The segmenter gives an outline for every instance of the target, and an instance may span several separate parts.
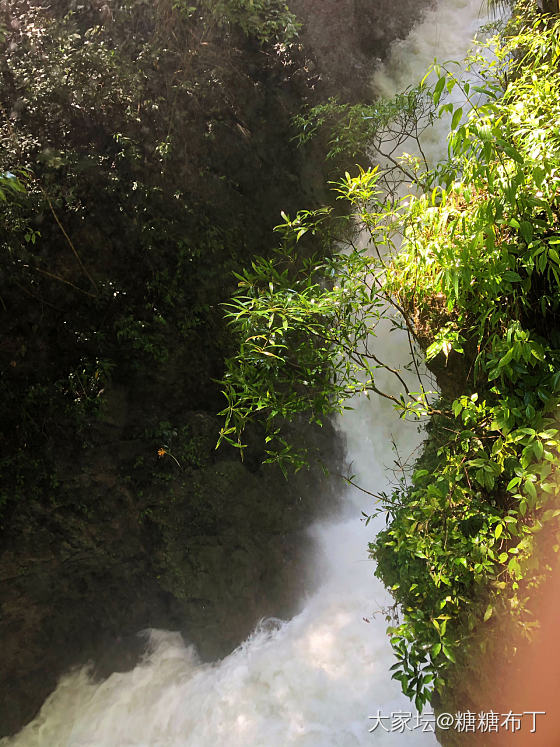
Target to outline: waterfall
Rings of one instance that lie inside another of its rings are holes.
[[[376,528],[360,521],[361,512],[371,510],[370,498],[361,492],[348,488],[344,497],[347,509],[334,521],[315,524],[309,532],[321,571],[319,588],[305,601],[301,613],[287,622],[268,620],[242,645],[223,660],[213,664],[201,664],[193,647],[185,645],[178,633],[149,631],[148,652],[132,672],[114,674],[102,682],[93,682],[86,669],[66,675],[34,721],[13,738],[0,740],[2,747],[287,747],[351,747],[355,745],[435,745],[435,735],[421,730],[388,733],[381,726],[372,731],[375,715],[415,711],[387,670],[394,662],[385,630],[387,624],[381,610],[391,603],[389,595],[373,575],[374,568],[366,549]],[[374,86],[388,95],[416,81],[434,59],[462,59],[478,25],[481,0],[441,0],[405,40],[394,45],[389,62],[375,75]],[[358,482],[375,493],[388,487],[388,466],[393,463],[392,438],[403,456],[416,451],[422,439],[415,426],[399,420],[392,408],[378,399],[361,397],[339,421]],[[407,341],[392,332],[377,338],[381,357],[396,366],[407,359]],[[437,124],[426,140],[432,158],[446,153],[445,122]],[[385,728],[392,728],[391,720],[384,720]]]

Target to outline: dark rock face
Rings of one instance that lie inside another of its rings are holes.
[[[375,64],[386,57],[393,42],[406,36],[417,21],[424,9],[433,4],[433,0],[400,0],[396,2],[389,0],[293,0],[290,6],[303,21],[303,38],[316,60],[318,69],[326,80],[331,93],[342,99],[362,99]]]
[[[293,615],[295,602],[306,586],[304,567],[306,544],[303,532],[317,508],[327,509],[326,487],[317,474],[307,474],[288,483],[276,468],[249,470],[234,454],[215,459],[212,451],[218,421],[200,412],[184,416],[207,438],[206,445],[197,444],[198,466],[187,466],[182,470],[158,457],[146,442],[115,441],[96,446],[75,465],[67,464],[68,476],[64,489],[69,501],[51,505],[30,503],[14,517],[2,551],[0,599],[1,608],[0,633],[3,643],[3,695],[0,713],[3,734],[12,732],[31,719],[64,670],[92,659],[99,676],[134,666],[144,642],[134,634],[148,626],[180,630],[207,661],[225,655],[248,635],[260,617]],[[157,476],[140,489],[139,469],[130,470],[130,456],[148,453],[143,471]],[[76,508],[75,493],[79,493],[81,503]]]
[[[232,451],[213,451],[219,426],[213,414],[218,408],[211,351],[178,346],[171,359],[136,377],[115,379],[103,394],[101,417],[91,420],[85,446],[69,442],[53,457],[57,467],[48,495],[12,505],[3,517],[0,562],[0,635],[3,667],[0,676],[0,736],[15,732],[33,717],[63,672],[92,659],[99,677],[134,666],[143,645],[135,633],[150,626],[180,630],[207,660],[223,656],[243,640],[262,616],[289,616],[307,583],[304,568],[306,545],[304,530],[313,516],[335,505],[319,469],[286,481],[276,468],[259,466],[261,454],[254,448],[243,465]],[[234,214],[255,202],[264,225],[247,227],[264,237],[281,209],[324,199],[322,163],[302,162],[291,145],[290,117],[315,89],[344,98],[356,97],[364,87],[376,59],[384,57],[393,38],[404,36],[419,14],[419,3],[364,0],[295,0],[292,7],[303,19],[304,62],[288,71],[280,57],[257,84],[263,54],[250,48],[239,50],[236,66],[250,71],[245,90],[239,93],[239,120],[217,120],[213,136],[212,165],[236,179],[234,184],[207,180],[221,215]],[[100,262],[112,262],[112,246],[124,242],[123,236],[105,236],[99,222],[99,244],[108,247]],[[334,437],[326,427],[322,445],[326,461],[336,461]],[[37,348],[47,363],[50,340],[41,338]],[[12,360],[23,343],[14,336],[6,361]],[[180,466],[167,453],[158,458],[157,448],[166,443]],[[26,376],[25,363],[19,361],[12,374]],[[40,363],[40,355],[28,358],[30,369]],[[196,372],[206,368],[211,373],[202,381]]]

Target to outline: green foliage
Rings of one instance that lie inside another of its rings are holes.
[[[367,250],[333,251],[332,237],[323,245],[329,260],[300,262],[294,247],[314,228],[318,215],[304,214],[282,224],[286,255],[277,262],[259,263],[239,277],[241,288],[228,313],[242,344],[224,382],[227,399],[225,437],[242,445],[240,435],[248,421],[264,413],[270,439],[279,436],[281,421],[305,410],[313,421],[340,409],[352,393],[373,391],[391,399],[402,415],[431,416],[430,434],[424,454],[406,485],[397,486],[391,498],[381,497],[388,524],[371,545],[379,576],[392,591],[398,607],[389,632],[397,660],[393,675],[420,709],[446,683],[449,671],[485,627],[492,627],[495,609],[509,611],[520,631],[529,636],[535,626],[528,603],[528,590],[546,571],[534,550],[542,528],[557,532],[556,471],[560,456],[557,408],[560,397],[560,196],[560,74],[560,23],[551,24],[525,10],[493,53],[475,54],[467,64],[476,72],[476,83],[461,77],[458,64],[433,65],[436,81],[430,92],[432,104],[451,121],[448,160],[431,171],[417,173],[415,195],[380,203],[380,170],[366,170],[337,184],[338,194],[350,204],[362,236],[369,236]],[[465,361],[461,396],[431,404],[415,358],[414,341],[422,344],[432,365]],[[375,356],[375,333],[384,318],[406,330],[411,341],[411,371],[419,381],[418,392],[410,391],[403,374]],[[403,390],[396,395],[378,386],[379,368],[393,373]],[[458,86],[469,105],[469,113],[444,98]],[[332,104],[308,121],[308,133],[327,112],[342,113]],[[364,138],[363,121],[358,121],[356,139]],[[281,444],[279,456],[285,458],[287,445]]]
[[[48,492],[32,486],[33,474],[54,474],[56,463],[75,456],[95,429],[100,405],[112,388],[124,387],[150,402],[150,418],[169,408],[175,417],[178,399],[184,409],[216,408],[219,396],[213,380],[222,374],[223,356],[229,345],[219,305],[233,289],[232,271],[239,268],[239,256],[262,246],[272,220],[263,215],[266,189],[254,200],[255,151],[246,126],[258,120],[266,90],[267,105],[277,116],[279,104],[263,82],[285,70],[294,19],[282,2],[181,2],[112,0],[102,4],[54,2],[48,7],[16,0],[10,4],[10,23],[0,35],[0,268],[3,341],[0,352],[3,493],[1,504]],[[288,132],[288,115],[276,122],[274,134],[258,133],[260,153],[266,153],[282,127]],[[37,401],[37,414],[27,403]]]
[[[353,180],[348,173],[336,189],[360,214],[375,235],[378,254],[376,260],[355,246],[349,253],[331,252],[328,258],[306,257],[300,253],[300,243],[310,236],[332,250],[333,234],[350,236],[351,220],[349,216],[334,218],[328,209],[301,212],[292,220],[284,214],[284,223],[276,228],[284,237],[283,249],[272,259],[254,261],[250,270],[237,275],[239,291],[227,308],[227,316],[240,342],[239,352],[228,360],[223,392],[228,404],[222,412],[226,422],[219,437],[244,450],[242,436],[245,426],[257,416],[266,423],[269,459],[301,466],[303,454],[293,451],[283,436],[279,421],[292,421],[302,413],[309,413],[310,421],[321,425],[324,417],[342,410],[347,399],[358,393],[375,393],[392,402],[403,413],[422,413],[427,405],[427,393],[419,381],[419,391],[413,392],[400,372],[376,354],[374,340],[377,327],[383,319],[396,324],[394,299],[384,291],[385,264],[380,250],[391,251],[394,238],[390,218],[395,214],[390,204],[378,203],[378,212],[373,212],[373,205],[380,195],[378,169],[371,169]],[[376,373],[381,370],[392,374],[397,389],[378,385]]]
[[[396,170],[401,172],[404,166],[396,161],[395,154],[399,154],[401,146],[408,140],[413,139],[422,153],[420,138],[422,131],[432,123],[435,110],[432,100],[425,86],[420,85],[398,94],[391,100],[379,99],[371,104],[341,104],[335,98],[311,108],[308,112],[297,115],[294,119],[294,124],[298,131],[297,140],[301,146],[321,133],[326,132],[329,146],[326,158],[345,163],[363,157],[365,152],[381,155],[392,162]],[[393,173],[388,168],[384,173],[385,180]]]
[[[380,577],[394,584],[395,598],[403,608],[403,621],[390,632],[400,664],[396,672],[406,691],[423,704],[431,687],[445,685],[445,671],[481,624],[489,622],[495,606],[514,610],[519,626],[529,634],[534,623],[526,606],[526,587],[540,572],[533,549],[535,535],[560,514],[555,505],[555,472],[560,450],[556,413],[560,382],[558,325],[559,281],[557,251],[559,142],[554,124],[558,117],[558,25],[548,29],[540,19],[500,46],[495,62],[482,63],[483,86],[461,83],[452,72],[435,67],[440,76],[433,93],[436,100],[442,90],[459,85],[474,107],[465,122],[462,111],[444,103],[453,118],[449,141],[450,161],[436,170],[434,191],[411,200],[406,216],[403,248],[394,261],[387,281],[405,309],[419,317],[429,316],[437,298],[443,307],[429,355],[463,353],[465,340],[475,349],[473,376],[466,385],[477,390],[451,402],[448,423],[430,470],[417,470],[400,508],[372,546]],[[432,677],[428,688],[409,663],[410,656]],[[507,69],[509,82],[499,97]],[[482,102],[472,99],[474,93],[483,95]]]
[[[301,25],[284,0],[202,0],[201,7],[210,12],[213,18],[222,26],[233,24],[238,25],[246,35],[256,37],[260,42],[264,43],[272,41],[284,43],[291,42],[296,36]],[[189,4],[189,0],[177,0],[176,6],[182,8],[186,6],[187,11],[194,12],[195,6]]]

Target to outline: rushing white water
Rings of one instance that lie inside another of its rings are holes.
[[[435,59],[441,64],[448,62],[451,70],[457,72],[454,62],[461,63],[471,46],[472,41],[481,25],[491,20],[481,15],[487,8],[487,0],[439,0],[434,10],[426,15],[423,22],[415,26],[407,38],[393,44],[389,61],[373,77],[374,88],[377,93],[388,98],[412,85],[419,83]],[[449,126],[449,119],[445,117],[422,134],[422,148],[431,166],[447,155],[446,136]],[[462,103],[466,111],[467,107],[461,99],[461,92],[456,88],[453,95],[449,100]]]
[[[177,634],[159,631],[150,632],[150,652],[132,672],[113,675],[100,684],[91,681],[86,670],[66,676],[44,706],[38,717],[13,739],[0,740],[4,747],[286,747],[347,747],[366,745],[436,745],[434,735],[420,730],[386,733],[381,727],[370,733],[372,715],[414,710],[387,672],[394,661],[385,632],[384,614],[371,614],[391,602],[387,593],[373,575],[373,565],[367,556],[367,544],[376,529],[360,522],[361,511],[371,509],[370,499],[362,493],[347,489],[347,510],[343,519],[314,526],[310,532],[322,570],[322,583],[294,620],[259,628],[250,639],[225,659],[213,665],[199,663],[194,649],[185,645]],[[481,0],[442,0],[411,33],[408,39],[396,45],[388,65],[374,77],[376,87],[388,95],[416,81],[434,59],[460,59],[467,50],[477,26]],[[393,460],[390,439],[395,437],[401,454],[407,455],[417,448],[421,438],[414,426],[400,421],[392,409],[378,400],[362,398],[340,421],[359,483],[375,492],[388,486],[387,467]],[[394,333],[378,339],[381,357],[396,365],[407,358],[406,341]],[[446,152],[445,134],[434,130],[428,137],[431,157]]]

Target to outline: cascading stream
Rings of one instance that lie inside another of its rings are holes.
[[[347,508],[343,518],[315,525],[310,531],[323,577],[322,586],[305,602],[302,612],[287,623],[271,621],[260,628],[238,649],[217,664],[200,664],[193,648],[185,645],[178,634],[160,631],[150,632],[149,653],[132,672],[114,674],[102,683],[91,682],[86,670],[66,676],[46,702],[39,716],[12,739],[0,740],[2,747],[243,747],[351,747],[355,745],[436,745],[435,736],[421,730],[387,733],[381,728],[368,732],[374,723],[368,716],[415,710],[387,671],[394,662],[385,631],[384,614],[371,615],[391,603],[388,593],[374,577],[372,563],[367,556],[367,544],[376,529],[360,522],[361,512],[371,508],[367,495],[348,488],[345,497]],[[395,45],[389,63],[374,77],[376,89],[389,95],[417,81],[436,56],[441,60],[463,58],[479,23],[480,0],[441,0],[405,40]],[[395,438],[401,454],[408,455],[420,446],[421,437],[414,425],[401,422],[392,408],[378,399],[362,399],[338,422],[347,439],[348,455],[359,483],[375,493],[388,487],[387,466],[393,462],[391,439]],[[380,356],[394,365],[406,362],[408,349],[405,337],[387,333],[377,339]],[[438,123],[424,140],[432,159],[446,154],[446,122]]]

